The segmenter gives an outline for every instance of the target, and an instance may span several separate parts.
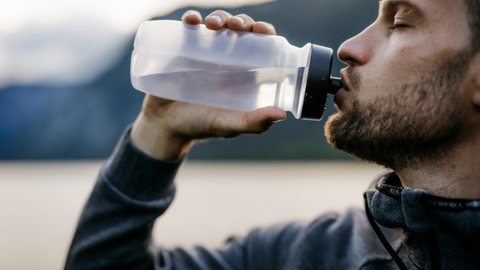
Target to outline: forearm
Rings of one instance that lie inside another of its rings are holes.
[[[65,269],[155,269],[161,264],[164,269],[210,269],[215,270],[238,269],[279,269],[279,265],[290,249],[290,245],[302,227],[295,226],[277,227],[265,230],[255,230],[246,238],[231,238],[221,249],[209,250],[199,247],[189,250],[179,249],[167,250],[161,248],[159,252],[152,244],[151,232],[155,219],[167,209],[173,199],[174,189],[173,180],[181,161],[163,161],[154,159],[141,152],[129,142],[129,134],[125,132],[111,157],[105,164],[89,199],[83,211],[67,257]],[[279,246],[280,242],[285,243]]]
[[[123,138],[119,143],[112,156],[105,164],[89,199],[82,213],[68,256],[65,269],[119,269],[128,265],[132,269],[153,269],[153,260],[155,255],[151,253],[151,230],[156,218],[166,210],[173,198],[174,190],[173,179],[181,161],[161,161],[150,158],[131,145],[128,138],[128,134],[124,134]]]

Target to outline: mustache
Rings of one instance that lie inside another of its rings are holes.
[[[349,91],[354,91],[359,89],[361,85],[362,81],[362,80],[361,76],[356,68],[351,66],[347,66],[349,67],[346,67],[344,72],[343,74],[346,80],[347,87]]]

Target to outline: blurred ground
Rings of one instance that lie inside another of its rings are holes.
[[[176,246],[188,247],[197,244],[212,247],[220,244],[230,235],[235,234],[244,235],[250,228],[299,219],[309,220],[329,210],[342,211],[348,207],[362,207],[363,200],[362,193],[375,175],[383,170],[379,167],[352,162],[337,163],[317,162],[283,162],[271,163],[263,162],[249,163],[231,162],[225,163],[215,162],[187,162],[180,171],[177,180],[178,192],[173,204],[162,218],[157,221],[154,233],[156,243],[169,247]],[[81,210],[95,181],[101,162],[0,162],[0,269],[17,270],[30,269],[43,270],[62,269],[65,256]]]

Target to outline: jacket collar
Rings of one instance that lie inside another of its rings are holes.
[[[388,171],[374,180],[366,192],[369,207],[375,220],[380,224],[386,227],[393,228],[401,227],[406,230],[421,233],[425,233],[434,229],[434,225],[438,218],[444,219],[446,215],[450,217],[454,217],[458,220],[449,220],[453,223],[460,221],[467,221],[462,223],[471,229],[475,228],[480,230],[480,200],[474,200],[454,199],[439,197],[423,190],[416,190],[402,187],[399,179],[396,173],[392,171]]]

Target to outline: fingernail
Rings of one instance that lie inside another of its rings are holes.
[[[219,23],[220,24],[224,23],[223,22],[222,18],[220,16],[216,15],[213,15],[209,17],[209,18],[213,19]]]
[[[274,27],[270,24],[263,22],[261,22],[262,24],[270,30],[274,29],[272,28]]]
[[[242,24],[240,25],[245,25],[245,19],[241,17],[234,17],[232,18],[237,20]]]
[[[193,15],[197,17],[198,17],[198,14],[195,12],[191,12],[187,14],[186,15],[185,17]]]

